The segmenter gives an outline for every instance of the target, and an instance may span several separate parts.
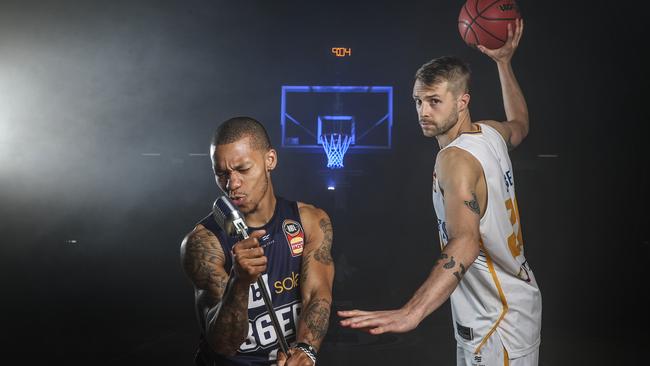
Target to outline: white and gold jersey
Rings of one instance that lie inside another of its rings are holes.
[[[482,166],[487,185],[487,206],[480,221],[480,254],[468,270],[451,296],[451,305],[456,339],[459,345],[477,354],[493,333],[497,331],[511,359],[528,354],[539,346],[541,326],[541,295],[532,271],[525,258],[521,227],[515,192],[515,183],[506,143],[498,131],[486,124],[479,124],[479,131],[462,134],[445,148],[455,147],[465,150],[474,156]],[[444,199],[434,172],[433,199],[442,246],[447,245],[448,239],[445,220]]]

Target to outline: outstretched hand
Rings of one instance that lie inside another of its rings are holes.
[[[338,311],[337,314],[344,319],[340,321],[341,326],[361,330],[373,335],[377,335],[390,332],[395,333],[403,333],[415,329],[420,322],[415,315],[402,308],[397,310],[377,311],[349,310],[350,311]]]
[[[523,32],[524,26],[523,19],[516,19],[514,32],[511,24],[508,24],[508,39],[502,47],[497,49],[489,49],[481,45],[477,45],[477,48],[483,53],[487,55],[497,62],[509,62],[518,46]]]

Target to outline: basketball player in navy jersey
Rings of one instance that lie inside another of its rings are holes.
[[[210,215],[198,223],[184,239],[181,246],[181,259],[184,270],[194,286],[196,310],[201,331],[201,340],[195,359],[196,365],[263,365],[312,366],[316,360],[316,354],[327,331],[331,305],[334,268],[331,252],[333,234],[331,222],[326,212],[307,203],[289,201],[275,195],[270,175],[277,163],[277,155],[262,124],[250,117],[236,117],[226,121],[217,128],[211,146],[212,165],[217,182],[244,216],[251,235],[246,241],[225,234]],[[256,281],[260,277],[266,282],[280,326],[291,347],[288,356],[279,351],[278,335],[273,328]]]
[[[541,295],[532,271],[525,257],[515,190],[515,183],[508,151],[522,142],[529,130],[528,111],[524,97],[515,77],[510,61],[519,43],[523,30],[523,21],[517,20],[515,29],[508,27],[508,40],[502,48],[491,50],[479,45],[480,51],[492,58],[497,63],[507,120],[503,122],[491,120],[472,122],[469,112],[469,69],[464,62],[454,57],[442,57],[426,63],[417,71],[413,94],[421,128],[425,137],[435,137],[440,147],[433,174],[433,203],[437,218],[442,252],[425,282],[401,309],[387,311],[340,311],[341,325],[375,334],[410,331],[451,297],[452,316],[457,344],[457,366],[484,365],[534,366],[538,364],[541,323]]]

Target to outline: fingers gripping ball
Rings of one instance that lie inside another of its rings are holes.
[[[470,46],[474,47],[479,44],[491,49],[497,49],[504,45],[508,37],[507,25],[510,23],[513,30],[515,29],[515,20],[521,18],[521,15],[518,7],[514,0],[468,0],[461,9],[458,20],[458,29],[463,40]]]

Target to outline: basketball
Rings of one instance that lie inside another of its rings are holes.
[[[460,34],[465,43],[473,47],[480,44],[490,49],[494,49],[502,47],[506,41],[508,36],[507,24],[512,24],[512,30],[515,31],[515,20],[521,18],[517,4],[512,0],[467,0],[460,12],[458,19],[458,26]]]

